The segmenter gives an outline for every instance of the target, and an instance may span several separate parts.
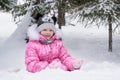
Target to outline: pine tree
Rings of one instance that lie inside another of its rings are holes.
[[[98,26],[102,24],[103,26],[103,24],[108,25],[109,29],[108,28],[109,32],[109,39],[108,43],[109,41],[108,45],[109,43],[108,47],[108,51],[112,52],[112,34],[113,30],[115,31],[118,27],[119,24],[120,26],[120,0],[94,0],[94,2],[90,1],[91,2],[86,2],[86,3],[80,6],[78,6],[75,8],[73,8],[78,10],[78,11],[76,15],[77,17],[79,14],[80,21],[87,21],[91,23],[93,23],[93,22],[97,24]],[[117,25],[115,27],[112,25],[113,23]]]

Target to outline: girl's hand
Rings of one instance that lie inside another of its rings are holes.
[[[61,67],[61,63],[56,61],[55,61],[51,63],[50,62],[49,67],[51,69],[56,69]]]
[[[83,60],[79,61],[77,60],[73,63],[73,67],[75,70],[80,69],[83,63]]]

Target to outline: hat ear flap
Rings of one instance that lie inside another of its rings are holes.
[[[37,26],[38,26],[44,23],[44,21],[42,21],[42,17],[39,17],[38,21],[37,22]]]
[[[36,22],[38,25],[37,26],[41,25],[43,23],[42,19],[44,15],[40,13],[37,13],[35,17]]]
[[[37,13],[35,17],[34,18],[37,22],[41,16],[42,18],[44,15],[40,13]]]
[[[57,16],[56,18],[54,14],[52,17],[52,18],[54,22],[54,26],[55,25],[57,21]]]

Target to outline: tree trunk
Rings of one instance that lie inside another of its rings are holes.
[[[62,12],[61,7],[59,3],[58,8],[58,23],[59,29],[61,29],[62,23],[62,18],[61,20],[62,16],[61,14]]]
[[[65,25],[65,1],[63,1],[59,0],[58,5],[58,21],[59,29],[62,29],[62,26]]]
[[[110,14],[109,14],[108,18],[109,28],[109,46],[107,47],[109,47],[108,51],[111,52],[112,52],[112,18]]]

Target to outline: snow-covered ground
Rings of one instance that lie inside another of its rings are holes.
[[[92,27],[93,28],[87,27],[89,28],[83,28],[82,24],[79,23],[75,25],[77,26],[65,25],[67,26],[63,27],[62,33],[63,41],[70,54],[79,59],[83,59],[84,61],[84,63],[81,69],[81,70],[69,72],[64,71],[57,69],[47,69],[37,73],[30,73],[25,70],[24,59],[25,43],[23,43],[23,41],[18,42],[21,44],[19,48],[18,45],[19,44],[14,43],[12,44],[16,45],[16,48],[12,49],[10,47],[4,46],[4,48],[1,48],[2,50],[0,54],[0,80],[119,80],[120,78],[119,73],[120,75],[120,35],[116,34],[113,35],[113,52],[108,52],[108,33],[107,28],[103,27],[103,26],[98,29],[95,25],[91,25]],[[13,21],[11,21],[11,18],[9,14],[6,14],[0,13],[0,21],[2,26],[0,26],[0,45],[6,39],[13,33],[16,28],[16,25],[10,25],[13,24]],[[2,40],[3,38],[3,33],[4,35],[4,40]],[[3,22],[5,21],[6,23]],[[9,28],[8,26],[9,24]]]

